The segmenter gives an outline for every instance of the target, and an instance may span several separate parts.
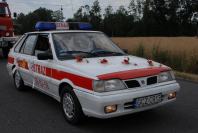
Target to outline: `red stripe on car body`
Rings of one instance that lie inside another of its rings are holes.
[[[54,69],[52,69],[51,73],[52,73],[51,77],[58,80],[67,79],[71,80],[75,85],[80,87],[85,88],[89,90],[93,90],[92,83],[93,79],[92,79],[85,77],[73,74],[66,72],[61,71]]]
[[[143,77],[155,75],[159,74],[161,72],[167,71],[171,69],[164,67],[148,67],[150,68],[137,69],[133,70],[123,71],[111,73],[100,75],[96,76],[101,80],[117,79],[125,80],[130,79]]]
[[[55,79],[61,81],[59,80],[67,79],[71,80],[74,84],[75,85],[89,90],[93,90],[92,85],[92,79],[90,78],[85,77],[81,76],[66,72],[51,68],[50,68],[36,64],[34,64],[34,72],[38,73],[45,76]]]

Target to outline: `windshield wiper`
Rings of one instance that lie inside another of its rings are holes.
[[[86,58],[96,57],[100,56],[104,57],[102,56],[108,56],[106,55],[111,56],[109,55],[114,56],[120,56],[125,55],[125,54],[117,52],[114,52],[102,50],[95,50],[94,52],[94,50],[90,52],[80,51],[61,51],[59,52],[59,56],[63,58],[61,59],[68,58],[66,59],[71,59],[72,57],[74,58],[73,54],[78,54],[82,53],[80,54],[85,54],[87,55]]]
[[[119,52],[115,52],[102,50],[98,50],[96,51],[92,51],[91,53],[95,55],[105,54],[109,54],[117,56],[122,55],[126,55],[124,54]]]
[[[92,53],[83,51],[60,51],[59,54],[74,54],[83,53],[87,54],[92,55]]]

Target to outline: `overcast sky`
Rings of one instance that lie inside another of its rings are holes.
[[[63,7],[64,17],[68,18],[73,16],[73,14],[80,6],[85,5],[92,5],[92,3],[96,0],[7,0],[7,1],[10,6],[11,11],[12,13],[14,12],[21,13],[19,12],[27,13],[36,9],[40,7],[43,7],[54,10],[58,10],[62,7],[59,5],[63,5]],[[128,6],[130,0],[99,0],[100,4],[103,10],[106,6],[110,5],[113,6],[114,9],[116,9],[121,5]]]

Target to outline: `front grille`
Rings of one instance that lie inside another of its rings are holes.
[[[138,81],[136,80],[132,80],[128,81],[125,81],[125,85],[126,84],[128,88],[133,88],[140,87],[140,85]]]
[[[157,82],[157,76],[153,76],[155,77],[149,77],[147,80],[147,85],[150,85],[158,83]]]

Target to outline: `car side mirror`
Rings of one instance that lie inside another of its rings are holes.
[[[46,60],[53,59],[53,55],[52,54],[47,52],[48,53],[41,53],[37,54],[37,59],[40,60]]]
[[[123,49],[123,51],[127,54],[128,54],[128,50],[127,49]]]

